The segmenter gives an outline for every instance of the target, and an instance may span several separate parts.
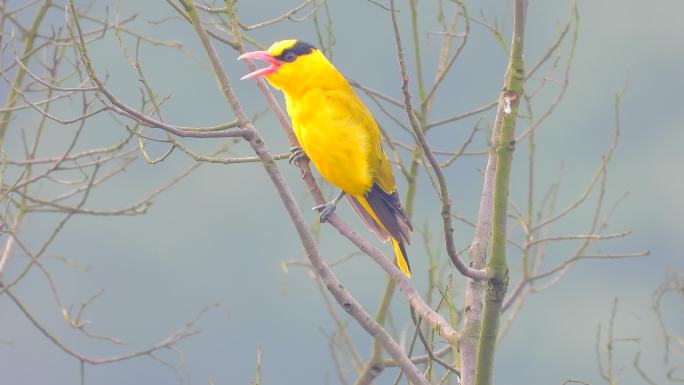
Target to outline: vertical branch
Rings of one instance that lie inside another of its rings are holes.
[[[504,104],[500,104],[496,116],[487,163],[484,176],[483,187],[474,237],[469,250],[470,265],[474,268],[481,269],[485,267],[486,255],[489,249],[492,226],[493,192],[497,160],[497,151],[500,141],[500,130],[495,129],[501,126],[504,115]],[[484,282],[468,279],[466,284],[464,314],[464,324],[462,336],[458,343],[461,367],[461,385],[472,385],[474,381],[478,341],[480,334],[483,306],[482,298],[485,288]]]
[[[354,385],[369,385],[384,369],[382,351],[383,353],[382,346],[378,338],[374,338],[373,341],[371,354],[363,369],[354,383]],[[388,277],[375,318],[380,325],[384,325],[386,321],[390,306],[396,287],[395,281],[390,277]]]
[[[524,72],[523,49],[525,18],[527,0],[515,0],[513,34],[508,67],[504,82],[504,90],[499,99],[499,106],[503,106],[504,115],[501,124],[499,142],[496,151],[497,160],[494,184],[494,197],[492,219],[492,246],[491,257],[487,265],[487,270],[491,277],[488,282],[484,304],[474,384],[479,385],[491,385],[492,381],[495,350],[503,301],[508,285],[508,266],[506,256],[506,230],[509,184],[515,140],[515,129],[520,99],[523,92]]]
[[[423,77],[422,62],[421,58],[420,45],[418,22],[417,0],[409,0],[411,15],[412,34],[414,49],[417,81],[419,98],[421,102],[426,100],[426,94]]]
[[[40,26],[46,14],[52,3],[52,0],[45,0],[35,15],[31,28],[24,33],[23,51],[20,58],[24,66],[20,66],[17,70],[13,83],[12,89],[4,107],[4,111],[0,116],[0,147],[4,141],[4,138],[12,113],[11,107],[14,106],[19,96],[19,90],[26,74],[25,64],[27,64],[28,58],[33,50],[35,40]]]

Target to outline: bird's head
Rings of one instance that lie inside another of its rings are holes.
[[[264,77],[276,88],[285,90],[296,85],[301,85],[321,75],[321,71],[332,67],[323,54],[312,45],[303,41],[291,39],[274,42],[267,51],[255,51],[246,53],[238,57],[238,60],[248,59],[265,61],[271,65],[267,67],[258,69],[242,77],[240,80]]]

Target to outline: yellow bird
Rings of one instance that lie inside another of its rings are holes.
[[[304,156],[308,157],[322,176],[332,184],[341,189],[340,194],[332,201],[314,208],[319,211],[321,223],[334,211],[339,200],[345,195],[362,222],[384,242],[391,241],[396,255],[397,265],[406,276],[410,277],[411,273],[404,242],[409,243],[412,226],[401,205],[390,161],[382,148],[380,131],[372,115],[345,79],[318,49],[308,43],[298,40],[283,40],[274,43],[267,51],[256,51],[241,55],[237,60],[254,59],[266,61],[271,65],[245,75],[242,79],[265,77],[272,86],[284,93],[288,113],[291,119],[294,131],[301,145],[301,149],[294,149],[290,162]]]

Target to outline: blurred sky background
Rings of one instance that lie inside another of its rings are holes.
[[[14,290],[50,329],[73,348],[98,358],[145,347],[175,331],[204,306],[219,301],[223,306],[209,312],[199,324],[206,331],[179,344],[186,357],[185,368],[193,384],[247,384],[253,379],[257,348],[261,351],[263,384],[312,384],[337,383],[327,341],[321,332],[334,328],[316,286],[304,270],[292,267],[286,276],[281,269],[281,261],[302,258],[300,243],[271,184],[259,164],[204,166],[157,199],[146,215],[134,217],[76,217],[47,252],[52,256],[66,256],[91,269],[85,273],[52,259],[49,263],[67,303],[78,304],[103,288],[105,292],[88,313],[94,331],[126,339],[130,345],[119,347],[85,339],[64,324],[43,277],[35,271]],[[671,268],[684,269],[684,175],[682,171],[684,138],[684,30],[682,1],[579,0],[580,30],[567,96],[557,110],[537,131],[538,158],[536,183],[538,199],[563,168],[559,207],[566,207],[579,196],[594,173],[612,137],[614,95],[623,89],[620,143],[608,170],[606,208],[629,192],[611,218],[609,232],[634,231],[630,237],[603,243],[596,253],[650,251],[651,257],[609,261],[583,261],[575,265],[560,284],[530,298],[496,354],[496,384],[560,384],[569,378],[601,384],[595,350],[597,324],[607,324],[614,299],[620,297],[615,336],[641,338],[639,343],[618,344],[617,364],[622,367],[621,384],[641,383],[630,366],[636,351],[642,350],[642,366],[656,379],[663,382],[663,340],[651,307],[651,295]],[[210,71],[197,64],[207,62],[191,26],[178,20],[155,25],[147,22],[174,15],[166,2],[122,0],[118,6],[122,17],[138,13],[130,28],[158,38],[179,41],[197,57],[197,61],[168,48],[144,45],[140,61],[150,82],[159,95],[172,95],[163,108],[165,120],[179,125],[210,126],[233,119]],[[336,40],[332,57],[339,71],[362,84],[400,98],[400,82],[389,12],[362,0],[329,0]],[[0,384],[77,384],[79,363],[61,352],[23,318],[8,298],[0,298],[0,339],[13,342],[11,346],[0,345]],[[478,107],[498,97],[507,57],[487,30],[473,25],[469,43],[438,96],[433,115],[436,119]],[[151,166],[139,159],[105,188],[94,192],[88,207],[117,207],[137,200],[192,163],[178,151],[162,163]],[[530,1],[526,33],[527,65],[535,63],[553,41],[572,8],[567,1]],[[87,369],[86,384],[176,384],[175,373],[147,358]],[[97,72],[109,75],[109,88],[132,105],[139,100],[137,79],[111,34],[90,47]],[[469,157],[447,170],[455,213],[474,219],[478,207],[484,157]],[[372,313],[385,283],[385,273],[366,257],[358,257],[334,269],[353,295]],[[246,71],[233,50],[217,44],[223,62],[245,108],[251,115],[266,109],[253,81],[237,81]],[[429,224],[435,239],[441,238],[438,202],[427,179],[420,180],[414,224]],[[435,1],[419,1],[427,80],[432,78],[440,41],[426,32],[435,30]],[[240,17],[249,24],[271,18],[298,4],[294,1],[240,0]],[[288,22],[255,31],[252,36],[265,43],[291,37],[316,42],[314,24]],[[430,138],[435,148],[458,148],[475,121],[467,120],[435,129]],[[106,118],[93,120],[84,133],[82,148],[110,142],[126,134]],[[509,42],[511,1],[466,2],[471,13],[498,19]],[[321,252],[327,260],[335,260],[355,250],[331,228],[323,225]],[[553,235],[584,233],[589,226],[593,203],[558,223],[550,230]],[[526,199],[526,144],[515,153],[511,197],[521,203]],[[289,146],[274,119],[268,114],[256,124],[274,153],[285,152]],[[57,218],[33,216],[22,232],[31,242],[41,242]],[[312,203],[296,170],[284,162],[280,164],[306,215]],[[426,263],[419,241],[409,249],[416,288],[426,288]],[[670,325],[684,335],[683,303],[670,297],[665,314]],[[49,124],[52,145],[43,147],[43,156],[58,154],[64,143],[62,126]],[[393,303],[394,321],[399,328],[410,323],[404,298],[397,294]],[[370,340],[352,321],[349,330],[364,358],[369,354]],[[10,128],[5,146],[10,158],[21,156],[19,130]],[[406,49],[410,41],[407,2],[398,1]],[[405,134],[380,114],[368,99],[364,99],[392,135],[406,141]],[[548,263],[561,261],[572,248],[562,244],[549,249]],[[456,234],[459,247],[465,247],[473,234],[470,228],[458,224]],[[108,5],[111,18],[117,3],[97,0],[92,13],[103,18]],[[371,238],[345,204],[337,212]],[[52,9],[47,18],[56,26],[64,25],[64,13]],[[391,384],[396,372],[390,368],[379,377],[378,384]],[[540,95],[538,112],[555,97],[555,91]],[[472,149],[483,149],[487,145],[485,132],[478,134]],[[15,125],[34,121],[31,114],[17,114]],[[194,149],[209,150],[217,144],[192,141]],[[519,266],[515,250],[510,250],[512,270]],[[250,154],[246,145],[235,146],[235,154]],[[19,264],[9,264],[6,276],[16,274]],[[465,281],[457,275],[460,302]],[[56,112],[68,116],[75,112],[66,106]],[[8,84],[0,83],[3,101]],[[9,0],[10,9],[22,2]]]

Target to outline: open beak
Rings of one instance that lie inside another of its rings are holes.
[[[270,63],[269,67],[258,69],[242,77],[241,80],[247,79],[251,79],[265,76],[275,72],[285,63],[276,59],[270,54],[266,51],[252,51],[239,56],[237,60],[243,60],[247,59],[254,60],[261,60]]]

